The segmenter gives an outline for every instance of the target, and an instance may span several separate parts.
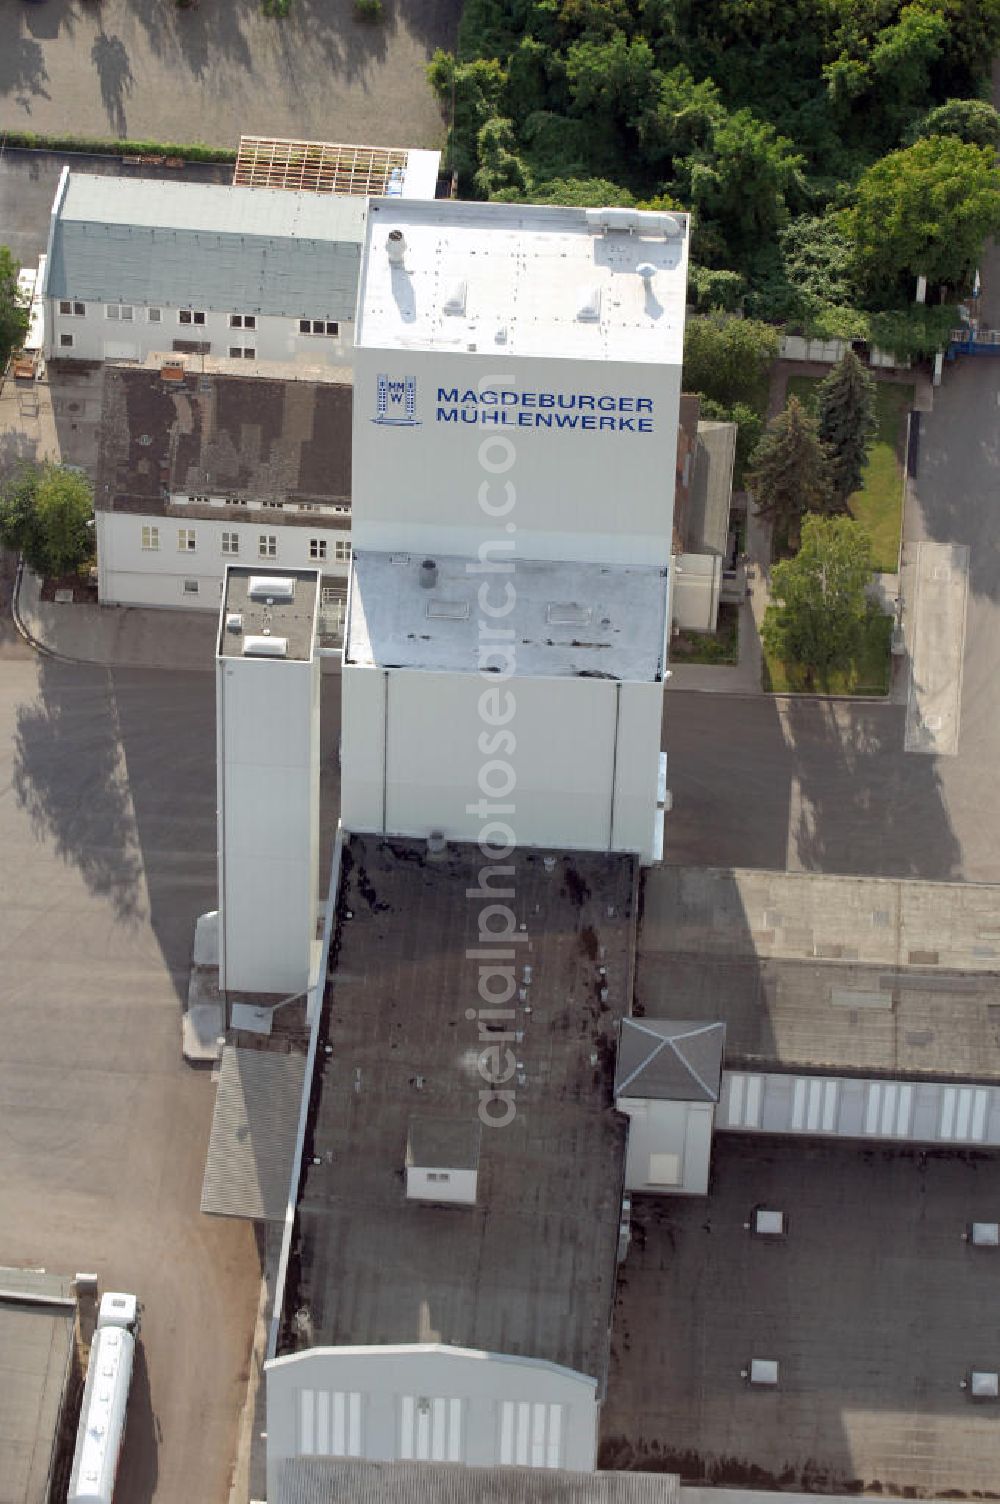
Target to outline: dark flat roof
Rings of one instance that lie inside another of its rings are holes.
[[[601,1467],[663,1466],[686,1481],[767,1489],[966,1497],[997,1495],[998,1405],[973,1403],[959,1386],[971,1369],[1000,1370],[1000,1308],[996,1296],[1000,1256],[962,1241],[971,1221],[996,1221],[1000,1207],[1000,1155],[983,1152],[877,1148],[717,1135],[708,1198],[632,1197],[632,1239],[616,1298],[608,1399],[602,1415]],[[743,1227],[757,1205],[786,1213],[788,1234],[781,1238],[756,1237]],[[752,1357],[778,1360],[780,1382],[774,1391],[748,1387],[739,1374]]]
[[[316,504],[350,504],[352,385],[188,372],[182,382],[163,382],[158,369],[110,365],[105,371],[95,500],[99,509],[132,512],[163,512],[166,493],[198,495],[237,495],[253,501],[278,500]],[[285,509],[280,522],[316,526],[316,516]]]
[[[247,637],[267,635],[286,639],[288,660],[310,660],[314,650],[314,633],[319,577],[317,570],[292,570],[266,567],[266,563],[255,568],[231,565],[226,572],[226,593],[221,615],[219,639],[219,656],[229,658],[242,658]],[[255,579],[294,580],[294,597],[288,602],[276,599],[269,605],[266,599],[251,597],[250,590]],[[226,627],[226,616],[232,613],[241,616],[241,630],[232,632]]]
[[[291,1320],[303,1307],[309,1317],[296,1323],[316,1345],[438,1342],[549,1360],[604,1380],[623,1174],[624,1124],[612,1105],[614,1043],[629,994],[636,868],[631,856],[556,855],[549,871],[542,853],[518,851],[510,860],[514,875],[498,881],[515,892],[509,903],[519,922],[516,968],[530,1013],[515,991],[512,1051],[515,1117],[504,1127],[482,1127],[476,1207],[443,1207],[406,1203],[403,1164],[411,1121],[419,1116],[477,1121],[481,1091],[488,1090],[478,1064],[491,1039],[478,1015],[478,927],[485,902],[469,895],[488,866],[477,846],[450,846],[444,858],[428,858],[424,843],[353,836],[345,851],[333,974],[324,1005],[320,1036],[334,1051],[318,1058],[284,1313],[282,1353],[295,1349]]]

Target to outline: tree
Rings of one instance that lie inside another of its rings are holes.
[[[751,404],[759,400],[760,391],[778,351],[778,332],[771,326],[753,320],[727,316],[719,311],[705,316],[688,319],[685,329],[683,365],[683,381],[685,390],[699,393],[727,406],[740,401]]]
[[[997,148],[1000,144],[1000,116],[994,106],[984,99],[951,99],[931,110],[915,123],[909,134],[911,142],[924,137],[953,135],[965,142],[984,147]]]
[[[6,246],[0,246],[0,371],[4,368],[11,351],[20,346],[28,326],[28,310],[24,305],[20,296],[17,282],[19,266]]]
[[[776,564],[772,572],[772,596],[778,604],[766,617],[763,633],[766,650],[784,662],[796,662],[820,672],[847,666],[858,649],[872,609],[865,594],[873,569],[871,541],[863,528],[851,518],[810,515],[803,520],[801,545],[796,557]]]
[[[752,258],[762,241],[771,239],[788,217],[788,202],[804,195],[802,172],[804,158],[794,150],[793,143],[745,108],[729,115],[722,114],[713,126],[708,146],[677,162],[678,178],[688,202],[708,224],[716,227],[731,255],[741,262]]]
[[[829,480],[834,506],[846,511],[848,497],[860,488],[863,470],[877,426],[875,407],[875,384],[851,349],[847,349],[843,357],[819,385],[817,410],[819,437],[827,452]]]
[[[992,149],[965,143],[953,135],[924,138],[879,160],[859,178],[852,208],[844,214],[844,226],[851,241],[855,274],[873,297],[882,299],[910,291],[917,275],[925,275],[931,283],[964,284],[978,263],[986,236],[1000,232],[1000,172]]]
[[[826,455],[819,438],[817,422],[805,412],[797,398],[793,396],[782,413],[771,422],[751,456],[746,476],[746,485],[753,492],[758,514],[772,519],[792,547],[798,542],[801,519],[807,512],[823,512],[829,509],[831,498]]]
[[[0,539],[9,547],[21,552],[30,568],[38,574],[57,578],[77,570],[92,554],[93,490],[86,477],[65,467],[49,464],[39,468],[23,467],[0,494]]]

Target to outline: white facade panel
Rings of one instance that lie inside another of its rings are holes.
[[[605,563],[663,565],[669,563],[680,378],[680,365],[512,358],[457,352],[361,350],[355,352],[353,491],[357,548],[474,555],[482,543],[513,536],[522,557]]]
[[[345,829],[424,837],[437,830],[453,841],[479,841],[490,819],[511,827],[519,843],[568,849],[637,851],[650,860],[657,798],[662,685],[624,685],[597,679],[514,679],[499,683],[490,676],[346,667],[343,674],[342,816]]]
[[[298,318],[255,314],[255,328],[231,327],[232,314],[244,319],[244,310],[191,309],[204,314],[204,323],[180,323],[180,308],[162,305],[151,308],[139,304],[111,305],[119,309],[118,318],[108,318],[105,304],[72,300],[74,307],[83,307],[83,314],[61,312],[62,299],[48,298],[46,309],[46,350],[49,358],[95,361],[122,359],[144,361],[152,354],[174,355],[174,341],[208,343],[211,357],[229,359],[233,350],[241,351],[233,359],[251,359],[242,352],[252,350],[254,361],[300,364],[304,366],[350,366],[354,340],[354,321],[337,321],[337,334],[301,334]],[[317,310],[301,309],[301,317],[310,319]],[[122,319],[122,307],[128,309],[132,317]]]
[[[715,1104],[622,1097],[615,1100],[617,1109],[629,1116],[625,1179],[626,1190],[648,1194],[706,1195],[708,1187]]]
[[[318,738],[319,660],[298,662],[225,658],[218,662],[220,917],[220,988],[229,991],[292,993],[306,988],[316,923],[319,761]]]
[[[722,572],[722,559],[717,555],[683,553],[674,558],[673,585],[671,607],[673,620],[680,629],[701,632],[713,632],[717,624]]]
[[[325,577],[348,579],[349,559],[336,559],[337,545],[349,544],[350,533],[324,525],[323,514],[317,514],[314,526],[284,525],[281,510],[259,514],[259,520],[245,521],[246,509],[219,507],[219,519],[96,511],[99,598],[102,604],[170,607],[218,611],[223,579],[228,564],[290,568],[318,568]],[[276,555],[261,556],[261,537],[276,539]],[[313,539],[326,543],[326,559],[314,558],[310,549]],[[195,550],[179,548],[179,534],[194,532]],[[231,551],[233,537],[237,540],[235,553]],[[224,534],[228,552],[223,552]]]
[[[314,1348],[273,1360],[266,1365],[269,1484],[282,1458],[309,1455],[352,1455],[380,1461],[446,1461],[473,1466],[517,1465],[593,1472],[596,1465],[598,1405],[595,1379],[546,1362],[434,1345]],[[343,1422],[338,1425],[336,1403],[340,1395]]]

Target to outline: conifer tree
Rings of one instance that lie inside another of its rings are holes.
[[[793,549],[797,548],[802,517],[806,512],[823,513],[830,511],[831,501],[827,457],[819,438],[817,421],[806,413],[797,398],[793,396],[782,413],[772,420],[751,456],[745,482],[753,494],[758,514],[771,519]]]
[[[875,408],[875,384],[852,350],[848,349],[840,361],[819,385],[817,406],[819,436],[827,451],[829,479],[834,509],[846,512],[849,496],[861,488],[863,470],[877,427]]]

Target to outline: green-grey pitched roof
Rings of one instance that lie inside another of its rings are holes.
[[[725,1031],[725,1024],[643,1018],[627,1018],[622,1021],[616,1065],[615,1096],[676,1101],[717,1102],[719,1098]]]
[[[354,317],[366,204],[364,199],[208,184],[175,183],[71,173],[54,217],[47,286],[48,296],[97,302],[239,311],[265,315],[343,320]]]

